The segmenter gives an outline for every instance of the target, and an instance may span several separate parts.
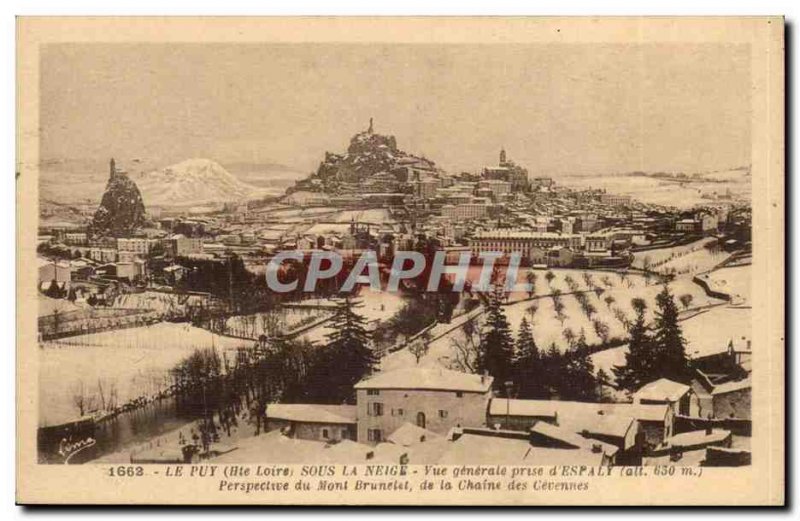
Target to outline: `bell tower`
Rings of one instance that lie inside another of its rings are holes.
[[[499,163],[501,166],[505,164],[507,159],[506,154],[506,152],[504,148],[501,148],[501,150],[499,156]]]

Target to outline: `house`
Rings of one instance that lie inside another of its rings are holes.
[[[357,401],[358,442],[376,444],[385,440],[407,422],[443,436],[454,427],[471,426],[479,427],[485,425],[487,408],[491,395],[492,377],[468,374],[441,368],[429,369],[413,367],[382,373],[361,381],[355,385]]]
[[[698,412],[696,416],[703,418],[725,419],[730,418],[751,420],[751,381],[749,377],[741,380],[736,380],[713,384],[707,379],[698,378],[693,381],[692,387],[698,398]]]
[[[528,430],[541,421],[565,428],[584,437],[612,444],[624,451],[632,451],[660,445],[673,433],[674,415],[672,408],[665,404],[596,403],[548,400],[526,400],[495,398],[489,404],[487,422],[490,425],[513,430]]]
[[[180,257],[203,252],[203,241],[199,238],[188,237],[182,234],[175,234],[164,240],[164,248],[167,253],[174,257]]]
[[[688,415],[697,410],[697,401],[691,387],[662,377],[661,379],[648,383],[635,392],[632,397],[634,404],[668,404],[673,410],[673,414]]]
[[[323,441],[354,440],[356,433],[356,407],[351,405],[288,404],[273,403],[266,406],[267,430],[269,431],[277,429],[282,430],[287,436],[297,439]]]

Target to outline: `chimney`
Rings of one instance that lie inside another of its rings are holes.
[[[705,431],[706,435],[711,435],[713,431],[713,427],[711,423],[710,422],[706,424],[706,428]]]
[[[110,177],[113,178],[115,177],[116,173],[115,161],[114,158],[111,158],[109,163]]]
[[[488,378],[488,371],[484,370],[484,371],[481,375],[481,383],[484,384],[485,384]]]

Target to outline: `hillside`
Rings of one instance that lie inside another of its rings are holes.
[[[328,194],[409,191],[411,187],[408,183],[420,177],[437,176],[441,173],[433,161],[423,157],[416,156],[399,149],[394,136],[375,133],[371,123],[369,129],[355,134],[351,139],[346,152],[342,153],[326,152],[324,160],[320,164],[316,172],[306,179],[299,181],[288,192],[300,191],[323,192]]]

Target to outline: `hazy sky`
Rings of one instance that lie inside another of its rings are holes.
[[[395,134],[400,149],[427,156],[449,170],[473,170],[495,163],[500,146],[533,173],[598,173],[637,170],[695,171],[733,167],[750,163],[750,54],[746,45],[593,45],[586,44],[516,45],[203,44],[61,44],[47,46],[42,54],[41,153],[43,158],[142,158],[166,164],[191,157],[208,157],[222,162],[245,161],[282,163],[308,172],[316,167],[326,151],[344,151],[352,134],[365,128],[371,115],[377,132]]]

